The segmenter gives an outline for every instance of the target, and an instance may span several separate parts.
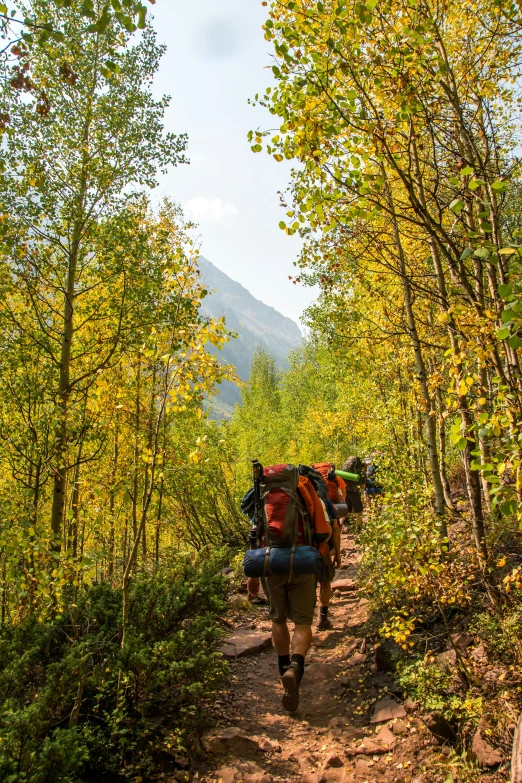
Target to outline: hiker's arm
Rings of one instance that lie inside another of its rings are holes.
[[[325,519],[330,532],[328,537],[327,542],[328,542],[332,539],[333,531],[333,527],[327,516],[325,516]]]
[[[336,519],[332,526],[332,537],[334,544],[334,566],[341,568],[341,532],[339,523]]]

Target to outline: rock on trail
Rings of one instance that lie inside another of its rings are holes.
[[[266,632],[262,632],[245,630],[239,630],[234,635],[230,636],[220,648],[220,652],[229,660],[253,655],[272,648],[273,644],[271,634]]]

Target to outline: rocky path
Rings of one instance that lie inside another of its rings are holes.
[[[296,715],[288,715],[281,706],[282,687],[279,681],[275,651],[271,649],[270,630],[266,609],[240,606],[236,609],[235,630],[223,650],[231,662],[232,676],[229,689],[215,706],[216,728],[205,736],[204,743],[212,765],[197,772],[197,778],[205,783],[325,783],[329,781],[356,783],[447,781],[446,748],[438,743],[416,711],[414,703],[401,701],[385,656],[363,637],[368,617],[367,601],[357,593],[356,568],[359,555],[352,536],[343,538],[343,567],[336,577],[331,611],[332,629],[315,635],[301,688],[301,705]]]

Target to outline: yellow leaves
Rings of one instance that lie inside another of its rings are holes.
[[[497,563],[497,567],[501,568],[505,566],[506,564],[506,557],[504,556],[498,560]]]

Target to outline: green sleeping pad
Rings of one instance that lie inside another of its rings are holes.
[[[351,473],[339,470],[334,471],[338,477],[340,477],[346,481],[354,482],[358,483],[360,480],[360,476],[356,474]]]

